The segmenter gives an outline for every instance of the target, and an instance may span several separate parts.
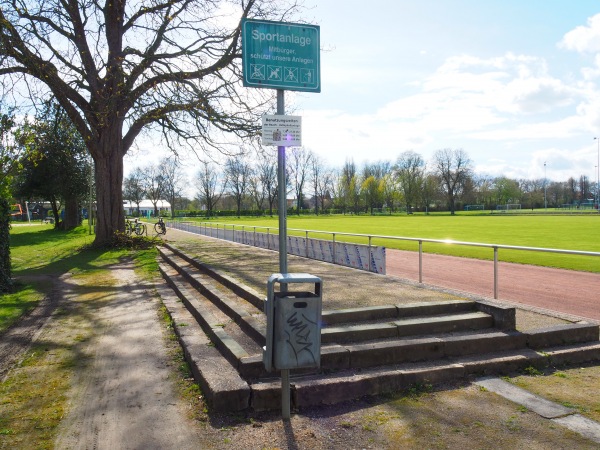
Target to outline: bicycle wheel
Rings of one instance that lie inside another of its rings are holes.
[[[125,227],[124,231],[126,235],[131,235],[132,232],[131,227],[129,221],[126,221],[125,226]]]
[[[145,234],[146,228],[145,224],[139,223],[136,226],[135,231],[136,235],[141,236],[141,235]]]
[[[166,228],[164,224],[160,223],[156,223],[154,226],[154,231],[155,229],[156,234],[160,235],[161,234],[166,234]]]

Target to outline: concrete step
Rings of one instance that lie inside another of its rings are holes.
[[[367,395],[377,395],[401,391],[416,386],[433,385],[456,380],[470,380],[474,377],[493,375],[505,375],[522,371],[530,366],[540,370],[554,364],[554,354],[549,355],[529,349],[523,349],[431,361],[372,368],[359,371],[347,370],[325,375],[307,375],[291,379],[291,403],[293,408],[298,409],[305,407],[320,405],[329,405],[351,400]],[[251,405],[254,410],[276,409],[281,408],[281,388],[279,380],[250,382],[252,393]],[[562,349],[561,359],[577,361],[581,363],[600,360],[600,342],[583,344]]]
[[[258,309],[251,303],[225,288],[212,278],[204,274],[198,273],[195,266],[189,263],[187,259],[182,258],[169,250],[159,248],[159,252],[164,261],[169,264],[189,282],[191,286],[213,302],[217,306],[236,322],[239,326],[261,346],[265,346],[266,320],[263,311]]]
[[[475,301],[459,300],[451,300],[453,301],[433,302],[420,302],[405,304],[343,309],[341,310],[326,310],[322,312],[322,318],[324,325],[329,326],[344,323],[378,320],[390,320],[398,318],[403,318],[421,316],[441,315],[473,311],[477,310]]]
[[[471,331],[472,332],[449,333],[432,336],[414,338],[401,338],[372,341],[368,343],[349,344],[345,345],[329,344],[321,346],[321,371],[335,371],[351,369],[360,369],[405,363],[411,363],[478,354],[491,353],[499,351],[525,349],[528,335],[517,332],[487,331],[489,332]],[[247,379],[267,378],[273,375],[265,372],[261,354],[241,358],[239,367],[241,375]]]
[[[494,327],[494,320],[490,315],[482,312],[476,311],[476,312],[438,316],[426,317],[418,317],[407,319],[402,319],[393,323],[398,327],[399,336],[405,336],[419,334],[443,333],[447,332],[465,330],[477,330]]]
[[[450,314],[427,317],[415,317],[381,323],[358,324],[327,327],[322,329],[321,338],[322,343],[341,343],[374,340],[379,339],[450,332],[455,331],[474,330],[492,328],[494,324],[493,318],[488,314],[477,311],[465,313]]]
[[[165,280],[186,307],[188,311],[216,347],[229,362],[233,366],[238,368],[240,359],[260,352],[260,346],[253,341],[250,337],[233,322],[228,320],[228,316],[210,301],[194,290],[188,288],[183,277],[177,273],[173,267],[160,263],[159,269]]]
[[[216,281],[253,305],[257,308],[262,311],[264,307],[264,302],[265,296],[260,294],[250,287],[220,271],[215,269],[188,255],[179,249],[167,243],[163,243],[164,247],[191,264],[199,270],[199,271],[208,275]]]
[[[251,389],[247,382],[241,377],[236,367],[228,362],[213,344],[210,339],[177,296],[166,284],[157,284],[156,288],[171,319],[176,334],[184,352],[185,358],[211,409],[218,412],[240,411],[250,408]]]

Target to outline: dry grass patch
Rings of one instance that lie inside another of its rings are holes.
[[[459,448],[504,449],[526,448],[531,449],[566,448],[590,449],[596,447],[592,442],[500,397],[474,386],[468,386],[456,389],[432,392],[425,392],[418,395],[409,394],[379,405],[361,413],[363,429],[373,433],[372,442],[384,448],[400,449],[405,448],[423,448],[438,449]]]
[[[54,314],[40,336],[27,352],[21,362],[9,372],[0,385],[0,448],[5,449],[33,448],[40,449],[53,448],[57,429],[69,406],[68,394],[75,371],[88,363],[89,357],[85,349],[86,343],[94,337],[95,329],[98,325],[93,320],[90,311],[95,302],[107,300],[106,290],[113,282],[110,274],[102,272],[88,275],[78,275],[67,280],[65,284],[64,296]]]
[[[581,414],[600,423],[600,385],[600,365],[587,365],[581,367],[549,371],[534,375],[524,375],[507,380],[529,391],[537,394],[547,399],[571,408],[575,408]]]

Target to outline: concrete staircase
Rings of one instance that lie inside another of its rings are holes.
[[[292,405],[297,408],[319,404],[331,404],[367,395],[373,395],[405,389],[415,385],[432,384],[479,375],[512,373],[531,366],[538,369],[551,365],[566,365],[600,360],[599,326],[584,322],[523,332],[515,331],[515,310],[485,302],[465,301],[432,302],[327,311],[322,311],[321,368],[292,371]],[[281,407],[281,386],[277,373],[266,373],[262,360],[262,348],[265,343],[266,318],[263,312],[263,298],[254,290],[190,257],[176,248],[167,244],[159,249],[161,257],[160,270],[168,285],[158,287],[195,377],[210,405],[217,411],[277,409]]]

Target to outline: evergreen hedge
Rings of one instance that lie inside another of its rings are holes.
[[[0,198],[0,293],[5,292],[10,292],[12,288],[11,268],[9,238],[10,222],[10,205],[7,199]]]

